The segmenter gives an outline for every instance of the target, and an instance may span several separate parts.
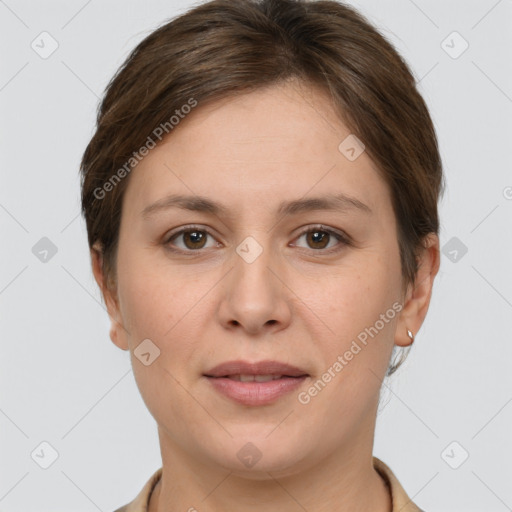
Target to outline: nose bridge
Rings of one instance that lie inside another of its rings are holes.
[[[264,299],[269,300],[274,292],[275,287],[273,281],[275,278],[269,268],[278,263],[272,261],[271,234],[262,231],[247,236],[235,247],[234,264],[235,265],[233,278],[236,286],[238,282],[241,286],[238,292],[247,293],[250,298],[251,293],[260,295],[258,300],[263,300],[262,294],[268,295]]]
[[[262,230],[245,237],[235,248],[233,256],[233,268],[228,278],[228,288],[222,300],[221,313],[223,322],[239,325],[251,332],[255,332],[267,325],[285,322],[289,316],[286,298],[283,295],[283,287],[279,279],[275,275],[279,266],[278,258],[271,258],[274,253],[271,247],[271,234]]]

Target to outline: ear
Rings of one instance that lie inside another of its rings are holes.
[[[107,284],[103,271],[103,251],[96,242],[90,252],[92,268],[95,279],[101,291],[111,323],[110,332],[110,338],[115,345],[124,350],[129,350],[127,339],[125,335],[126,331],[123,326],[117,294],[117,291]]]
[[[403,306],[397,325],[397,330],[395,334],[395,344],[399,346],[406,346],[411,345],[413,341],[407,334],[408,329],[416,336],[426,316],[430,302],[434,279],[438,272],[440,265],[439,237],[434,233],[430,233],[425,239],[424,248],[420,254],[418,262],[419,266],[415,285],[409,284]]]

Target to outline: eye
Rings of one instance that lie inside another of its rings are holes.
[[[338,232],[327,228],[322,225],[309,227],[301,232],[296,240],[305,237],[308,246],[316,251],[323,251],[329,253],[335,252],[340,250],[345,246],[351,244],[350,239],[347,235]],[[212,236],[208,231],[197,226],[187,226],[172,234],[164,241],[164,245],[171,251],[176,252],[196,252],[207,247],[207,238]],[[339,242],[330,247],[328,246],[333,240]],[[184,242],[182,247],[174,241]],[[214,247],[219,245],[214,243],[209,247]]]
[[[189,226],[176,232],[170,236],[164,244],[165,245],[177,246],[177,250],[171,247],[168,248],[173,251],[176,250],[185,252],[189,252],[205,248],[207,237],[211,236],[209,232],[196,226]],[[184,247],[179,247],[176,243],[171,244],[171,241],[177,240],[184,242]]]
[[[302,231],[297,240],[305,236],[308,245],[315,250],[324,250],[328,253],[338,251],[346,245],[351,245],[348,236],[327,228],[321,225],[317,226],[310,227],[306,230]],[[329,243],[333,241],[333,238],[341,243],[336,244],[332,247],[328,248]],[[341,247],[337,246],[341,245]]]

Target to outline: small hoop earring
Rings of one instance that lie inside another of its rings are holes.
[[[407,334],[410,339],[411,339],[411,343],[414,342],[414,335],[408,328],[407,330]]]

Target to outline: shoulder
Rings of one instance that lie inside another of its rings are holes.
[[[382,461],[376,457],[373,457],[373,466],[383,479],[390,490],[392,501],[392,512],[425,512],[412,502],[397,478],[389,466],[388,466]]]
[[[155,486],[161,478],[162,468],[159,468],[149,479],[137,495],[132,501],[125,505],[115,510],[114,512],[147,512],[148,503],[152,492]]]

